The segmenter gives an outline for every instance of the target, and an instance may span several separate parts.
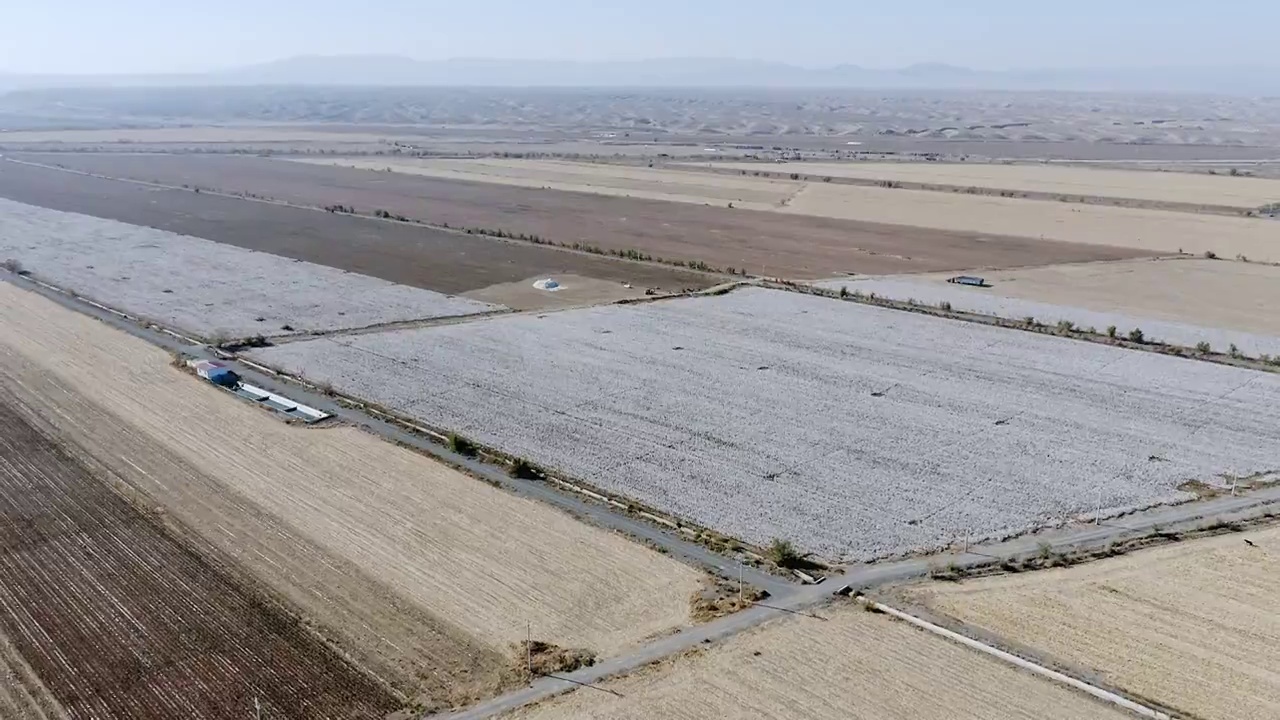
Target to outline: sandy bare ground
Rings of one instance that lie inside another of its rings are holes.
[[[1253,333],[1280,335],[1280,315],[1274,311],[1280,304],[1280,267],[1255,263],[1186,258],[1073,264],[1003,271],[995,270],[976,271],[995,287],[988,290],[973,290],[1014,298],[1087,308],[1092,310],[1121,312],[1159,319],[1218,328],[1231,328]],[[942,283],[952,273],[912,277]]]
[[[300,162],[337,165],[376,170],[390,168],[396,172],[448,179],[618,196],[724,206],[731,202],[737,207],[748,209],[769,209],[781,205],[803,185],[789,181],[677,172],[654,168],[566,161],[489,158],[469,160],[446,159],[376,158],[295,158]]]
[[[1280,223],[1269,220],[1122,207],[939,192],[718,175],[701,177],[687,171],[602,164],[576,164],[572,162],[496,159],[480,161],[379,160],[372,166],[464,180],[538,188],[546,187],[615,196],[649,197],[686,203],[722,205],[741,197],[734,207],[883,224],[1132,248],[1161,253],[1212,251],[1225,258],[1243,255],[1255,260],[1280,261]],[[361,163],[365,160],[331,159],[319,162]],[[563,183],[567,177],[580,178],[574,183]],[[763,196],[749,191],[755,186]]]
[[[356,603],[362,585],[339,571],[353,566],[378,583],[386,604],[431,629],[406,633],[396,620],[373,631],[393,656],[415,658],[415,641],[425,646],[428,659],[448,665],[453,657],[507,651],[507,644],[523,639],[530,621],[536,638],[608,654],[686,622],[689,596],[699,585],[700,573],[618,536],[583,525],[554,509],[509,495],[437,463],[353,429],[307,430],[290,426],[171,367],[167,353],[7,284],[0,286],[0,351],[5,357],[6,384],[56,404],[60,397],[79,399],[76,411],[61,418],[68,434],[99,449],[130,438],[133,443],[106,457],[120,456],[120,468],[176,516],[244,557],[260,552],[282,582],[300,577],[306,589],[320,588],[321,605],[352,609],[356,622],[363,619]],[[166,471],[176,464],[215,479],[221,484],[202,493],[184,484],[184,474]],[[160,460],[121,451],[157,445],[172,454]],[[347,578],[333,587],[305,582],[308,572],[323,581],[327,570]],[[481,657],[458,673],[480,672],[487,666]],[[98,429],[105,422],[125,429],[109,437]]]
[[[103,143],[135,144],[140,143],[257,143],[322,142],[350,144],[355,143],[374,143],[396,136],[396,133],[374,133],[329,132],[293,127],[224,127],[211,126],[182,128],[130,128],[91,130],[33,131],[17,131],[0,134],[0,144],[27,143],[66,143],[70,144]]]
[[[1164,253],[1185,252],[1195,254],[1211,251],[1221,257],[1232,258],[1238,255],[1269,262],[1280,261],[1280,222],[1263,219],[1207,215],[1168,211],[924,191],[810,183],[782,212],[931,228],[966,231],[1128,247]]]
[[[723,719],[802,718],[817,720],[947,720],[967,718],[1046,720],[1074,718],[1117,719],[1128,716],[1115,709],[907,625],[848,605],[823,611],[824,620],[800,616],[774,622],[720,644],[607,683],[605,687],[621,696],[585,689],[504,716],[534,720],[604,718],[627,720],[634,718]]]
[[[615,302],[626,299],[644,298],[646,288],[631,283],[603,280],[570,274],[552,274],[535,276],[513,282],[497,284],[465,293],[464,296],[476,300],[503,305],[512,303],[511,307],[546,309],[554,309]],[[533,283],[548,278],[553,279],[561,285],[553,292],[536,288]]]
[[[985,188],[989,189],[1225,206],[1252,209],[1280,200],[1280,180],[1186,173],[1099,169],[1052,165],[1014,165],[967,163],[822,163],[804,162],[780,164],[743,163],[712,163],[711,167],[751,172],[798,173],[805,175]]]
[[[1280,717],[1280,572],[1280,527],[1197,540],[1072,568],[920,588],[916,597],[938,611],[1030,647],[1050,659],[1099,674],[1106,682],[1199,718],[1259,720]]]
[[[69,720],[69,715],[42,683],[14,645],[4,635],[0,633],[0,717],[12,720]]]

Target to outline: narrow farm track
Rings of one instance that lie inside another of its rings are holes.
[[[0,629],[72,718],[251,718],[256,697],[270,718],[376,718],[396,708],[395,699],[328,650],[292,618],[176,540],[93,475],[60,446],[36,430],[10,397],[0,409]]]

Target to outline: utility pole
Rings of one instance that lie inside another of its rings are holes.
[[[1101,485],[1099,485],[1097,507],[1096,505],[1095,524],[1096,526],[1100,526],[1101,522],[1101,511],[1103,500],[1103,489]]]

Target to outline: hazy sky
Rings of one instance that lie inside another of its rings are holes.
[[[789,61],[800,65],[855,64],[882,68],[921,62],[943,62],[987,69],[1059,67],[1280,64],[1280,3],[1276,0],[1074,0],[1065,3],[1040,0],[660,0],[221,0],[198,2],[179,0],[6,0],[0,19],[0,71],[34,73],[192,72],[259,62],[300,54],[387,53],[426,59],[481,57],[597,60],[657,57],[739,57]]]

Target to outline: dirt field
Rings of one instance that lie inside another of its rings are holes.
[[[47,413],[59,431],[177,520],[200,534],[290,601],[355,659],[407,692],[422,692],[433,708],[462,704],[500,690],[511,643],[524,639],[528,621],[537,639],[608,654],[686,622],[690,595],[699,587],[700,573],[618,536],[586,526],[554,509],[510,495],[355,429],[297,429],[169,366],[167,353],[7,284],[0,284],[0,305],[12,310],[0,317],[0,384]]]
[[[1145,251],[873,224],[669,202],[453,181],[417,176],[244,157],[107,155],[23,156],[110,175],[255,193],[309,205],[345,204],[367,213],[380,208],[435,223],[459,227],[482,227],[531,234],[563,242],[581,242],[618,250],[636,249],[657,257],[700,260],[716,267],[744,268],[755,274],[815,279],[842,272],[879,273],[924,272],[984,266],[1017,267],[1147,255]],[[33,170],[14,174],[5,182],[9,168],[0,164],[0,196],[92,214],[131,212],[97,206],[77,193],[73,200],[58,197],[59,184],[47,178],[34,190]],[[132,208],[131,215],[155,223],[156,208]],[[612,280],[620,274],[575,270],[575,274]],[[504,282],[547,273],[525,266],[527,271]],[[491,262],[507,268],[506,258],[490,254]],[[648,284],[669,288],[678,283],[669,279]],[[376,276],[366,261],[358,271]],[[301,249],[270,250],[286,256]],[[192,227],[187,233],[207,237]],[[63,180],[76,190],[82,184]]]
[[[899,189],[811,183],[780,212],[886,223],[908,224],[928,228],[1040,238],[1051,240],[1138,248],[1157,253],[1200,253],[1211,251],[1226,259],[1241,255],[1268,262],[1280,262],[1280,221],[1119,207]]]
[[[1074,204],[1048,200],[1028,200],[950,193],[773,180],[602,164],[579,164],[551,161],[490,159],[478,161],[454,160],[390,160],[380,164],[404,172],[497,184],[576,191],[615,196],[650,197],[686,203],[734,204],[738,208],[911,227],[918,233],[936,230],[1139,248],[1155,253],[1201,253],[1209,249],[1226,258],[1241,254],[1257,260],[1280,261],[1280,226],[1271,221],[1138,208]],[[1222,178],[1166,173],[1121,172],[1130,188],[1139,186],[1130,176],[1158,179],[1195,178],[1251,183],[1263,188],[1255,198],[1269,197],[1270,181],[1251,178]],[[1051,170],[1104,174],[1109,171],[1046,167]],[[796,171],[809,171],[826,165],[795,163]],[[894,254],[910,256],[927,252],[902,247]],[[757,165],[752,166],[770,171],[793,165]],[[1150,194],[1173,193],[1158,185]],[[1000,265],[995,261],[978,263],[985,267]],[[973,166],[999,168],[1014,166]]]
[[[817,720],[950,720],[964,718],[1045,720],[1089,718],[1100,720],[1119,720],[1127,714],[902,623],[848,605],[823,611],[821,619],[799,616],[773,622],[706,650],[698,651],[604,684],[616,696],[585,688],[502,717],[534,720],[602,718],[621,720],[662,717],[680,720],[782,718],[805,718]]]
[[[32,131],[14,131],[0,134],[0,144],[49,143],[86,144],[195,143],[297,143],[321,142],[332,143],[376,143],[392,137],[405,136],[405,133],[353,132],[336,132],[288,126],[230,127],[136,128],[124,128],[84,130]]]
[[[718,280],[706,275],[657,266],[437,230],[184,191],[168,191],[0,161],[0,196],[26,203],[170,231],[355,272],[397,283],[455,295],[536,276],[578,275],[606,281],[673,290],[708,287]],[[256,160],[269,166],[299,167],[305,175],[307,166]],[[237,163],[238,158],[208,158],[214,162]],[[200,164],[190,166],[199,174]]]
[[[1007,271],[982,271],[981,275],[995,287],[983,292],[1021,299],[1087,308],[1099,311],[1120,312],[1170,321],[1270,335],[1280,335],[1280,318],[1273,309],[1280,305],[1280,267],[1260,264],[1187,258],[1079,264]],[[951,274],[913,278],[943,283]]]
[[[1280,528],[1272,528],[1191,541],[1071,568],[943,585],[922,586],[916,598],[936,610],[1030,648],[1050,659],[1101,677],[1106,682],[1173,707],[1179,715],[1214,720],[1259,720],[1280,717],[1280,576],[1275,572],[1280,553]]]
[[[16,720],[69,720],[70,716],[39,679],[28,663],[22,658],[18,649],[0,633],[0,717]]]
[[[290,158],[305,163],[376,170],[392,168],[395,172],[446,179],[617,196],[702,204],[708,203],[725,208],[730,201],[738,208],[765,210],[782,205],[802,187],[801,183],[724,175],[685,173],[684,177],[666,170],[643,167],[551,160],[532,160],[489,158],[471,160],[392,158]]]
[[[185,718],[238,719],[252,716],[256,696],[268,717],[291,718],[334,717],[377,718],[400,706],[394,697],[334,654],[301,625],[205,557],[170,536],[47,436],[26,421],[26,410],[8,400],[0,410],[0,629],[70,715],[77,717]]]
[[[820,218],[842,219],[893,227],[902,235],[916,234],[925,239],[934,231],[1039,239],[1140,249],[1153,253],[1200,253],[1211,250],[1228,259],[1240,254],[1256,260],[1280,261],[1280,224],[1268,220],[1156,210],[924,191],[750,178],[762,188],[759,193],[780,193],[780,187],[791,186],[794,190],[776,203],[743,202],[744,208]],[[631,188],[647,184],[649,194],[667,194],[663,199],[722,204],[726,195],[746,194],[746,178],[716,175],[694,182],[686,171],[589,164],[580,174],[592,183],[573,188],[607,195],[642,192]],[[505,160],[510,170],[495,171],[504,161],[484,161],[473,174],[462,172],[470,161],[450,161],[439,173],[492,183],[517,184],[538,188],[561,181],[563,162]],[[927,247],[899,242],[896,251],[868,246],[870,250],[910,257],[928,254]],[[1000,252],[994,247],[989,250],[992,260],[979,262],[975,266],[1000,267]],[[1264,180],[1234,178],[1241,181],[1268,182]],[[796,164],[797,171],[811,165]]]
[[[1149,172],[1099,169],[1053,165],[1016,165],[965,163],[877,163],[873,162],[831,163],[802,162],[781,164],[746,163],[711,163],[712,167],[739,170],[851,178],[1070,195],[1148,200],[1160,202],[1213,205],[1253,209],[1272,202],[1280,202],[1280,180],[1274,180],[1199,173]]]
[[[555,291],[548,291],[535,287],[534,283],[548,276],[536,276],[510,283],[499,284],[466,293],[468,298],[515,308],[564,308],[615,302],[626,299],[636,299],[645,297],[645,288],[632,285],[628,287],[622,283],[605,281],[574,275],[561,275],[553,277],[560,285]]]

